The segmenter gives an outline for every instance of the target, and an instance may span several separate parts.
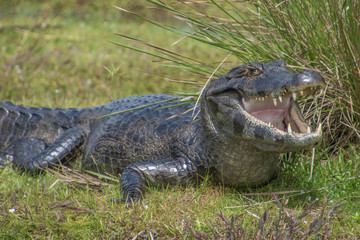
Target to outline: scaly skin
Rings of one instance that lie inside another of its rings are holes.
[[[215,179],[231,186],[247,186],[251,187],[264,184],[276,176],[279,164],[279,154],[312,147],[321,141],[321,130],[320,126],[314,131],[303,121],[295,100],[297,95],[314,94],[325,85],[319,73],[308,70],[293,74],[285,68],[285,63],[281,60],[265,63],[252,63],[234,68],[226,75],[214,80],[206,87],[202,96],[200,114],[193,120],[192,112],[193,104],[183,104],[180,98],[167,95],[153,95],[124,98],[102,106],[77,109],[56,109],[32,108],[5,102],[0,104],[0,163],[10,162],[20,170],[34,171],[75,157],[78,152],[83,158],[82,164],[84,169],[121,175],[120,183],[124,193],[123,200],[128,202],[141,199],[146,185],[184,184],[195,178],[207,169],[214,172]],[[112,114],[145,105],[145,107],[116,114]],[[195,111],[200,110],[198,105]]]

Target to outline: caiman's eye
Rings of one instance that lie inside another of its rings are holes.
[[[246,77],[253,77],[261,74],[263,72],[257,68],[252,66],[248,66],[247,68],[243,69],[243,71],[239,72],[236,76],[236,78],[240,78],[245,76]]]
[[[254,67],[249,66],[248,71],[249,71],[248,76],[256,76],[261,74],[263,72],[259,69]]]

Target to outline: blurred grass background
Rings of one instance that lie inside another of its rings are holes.
[[[328,129],[334,126],[340,126],[340,130],[334,132],[316,152],[313,175],[310,180],[311,152],[291,154],[285,158],[280,176],[269,185],[256,189],[238,190],[213,184],[207,179],[199,186],[150,189],[143,203],[130,207],[120,204],[112,204],[107,200],[120,197],[119,185],[93,179],[85,174],[63,171],[53,175],[49,173],[35,177],[19,174],[10,168],[3,168],[0,173],[0,238],[9,239],[95,239],[257,239],[273,237],[279,239],[309,238],[316,239],[353,239],[360,235],[359,180],[359,158],[356,136],[357,114],[346,101],[356,96],[356,79],[349,69],[340,64],[333,67],[319,60],[319,56],[328,56],[325,50],[311,49],[310,46],[326,46],[326,41],[301,45],[309,18],[305,15],[298,27],[305,31],[288,34],[285,30],[290,22],[281,15],[296,16],[295,12],[302,13],[301,8],[289,8],[277,13],[282,1],[258,1],[279,15],[280,23],[269,21],[267,25],[251,18],[251,14],[258,13],[261,7],[242,2],[212,1],[140,1],[43,0],[11,1],[0,0],[0,99],[26,105],[50,107],[82,107],[104,104],[115,99],[136,95],[156,93],[177,93],[196,94],[217,66],[221,65],[215,76],[226,72],[232,67],[251,61],[266,61],[281,57],[286,59],[292,69],[313,68],[322,71],[333,90],[327,92],[327,99],[332,100],[324,110],[324,121],[329,120]],[[113,7],[113,5],[126,9],[139,15],[154,20],[155,24]],[[161,47],[157,50],[146,44],[115,35],[114,33],[125,35]],[[336,38],[327,48],[336,62],[340,55],[330,51],[340,38]],[[313,20],[315,36],[322,25],[317,23],[322,19]],[[333,151],[321,151],[326,148],[334,148],[334,139],[342,144]],[[282,33],[284,37],[271,38],[270,32]],[[326,114],[332,111],[338,113],[330,121]],[[263,38],[256,38],[257,30],[264,32]],[[348,76],[355,81],[355,88],[353,84],[345,80]],[[352,125],[347,127],[340,122],[347,124],[352,115]],[[182,55],[177,56],[165,51],[166,49]],[[169,60],[161,59],[148,54],[154,54]],[[311,101],[303,99],[309,104],[302,107],[311,106]],[[235,4],[231,9],[228,3]]]
[[[179,83],[174,84],[172,80],[186,79],[186,74],[174,69],[168,68],[164,74],[164,64],[156,64],[154,58],[123,48],[118,47],[110,42],[119,40],[113,33],[129,35],[187,54],[204,59],[217,59],[219,53],[206,51],[206,47],[194,41],[186,41],[174,46],[170,46],[181,37],[170,32],[165,32],[154,26],[115,9],[112,5],[122,5],[134,10],[139,10],[163,21],[173,21],[165,16],[161,17],[156,10],[150,11],[144,5],[146,1],[136,1],[130,4],[129,1],[110,1],[95,3],[95,1],[1,1],[0,43],[1,51],[0,67],[3,73],[1,76],[0,99],[36,106],[42,105],[54,107],[77,107],[104,104],[112,100],[134,95],[157,93],[168,93],[172,90],[188,91],[192,86]]]

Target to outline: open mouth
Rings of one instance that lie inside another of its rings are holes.
[[[309,134],[313,133],[310,126],[305,122],[297,105],[295,101],[297,96],[301,96],[314,95],[319,89],[321,93],[323,89],[317,88],[309,88],[296,92],[288,92],[280,96],[274,97],[270,96],[260,97],[242,97],[242,105],[245,111],[258,120],[261,120],[262,122],[270,127],[277,129],[286,133],[295,135],[298,134]],[[314,132],[321,134],[321,123]]]

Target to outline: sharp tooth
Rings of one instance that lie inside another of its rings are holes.
[[[281,104],[282,102],[282,97],[280,95],[278,98],[280,102]]]
[[[307,128],[307,133],[310,134],[311,132],[311,130],[309,126]]]
[[[271,127],[271,122],[270,123],[269,121],[268,126]]]
[[[277,106],[277,102],[276,98],[273,98],[274,106]]]
[[[296,100],[297,96],[296,92],[294,92],[292,93],[293,99],[294,100]]]
[[[301,97],[302,96],[304,95],[304,91],[302,89],[300,92]]]
[[[287,127],[287,130],[290,135],[292,132],[292,131],[291,127],[290,122]]]

